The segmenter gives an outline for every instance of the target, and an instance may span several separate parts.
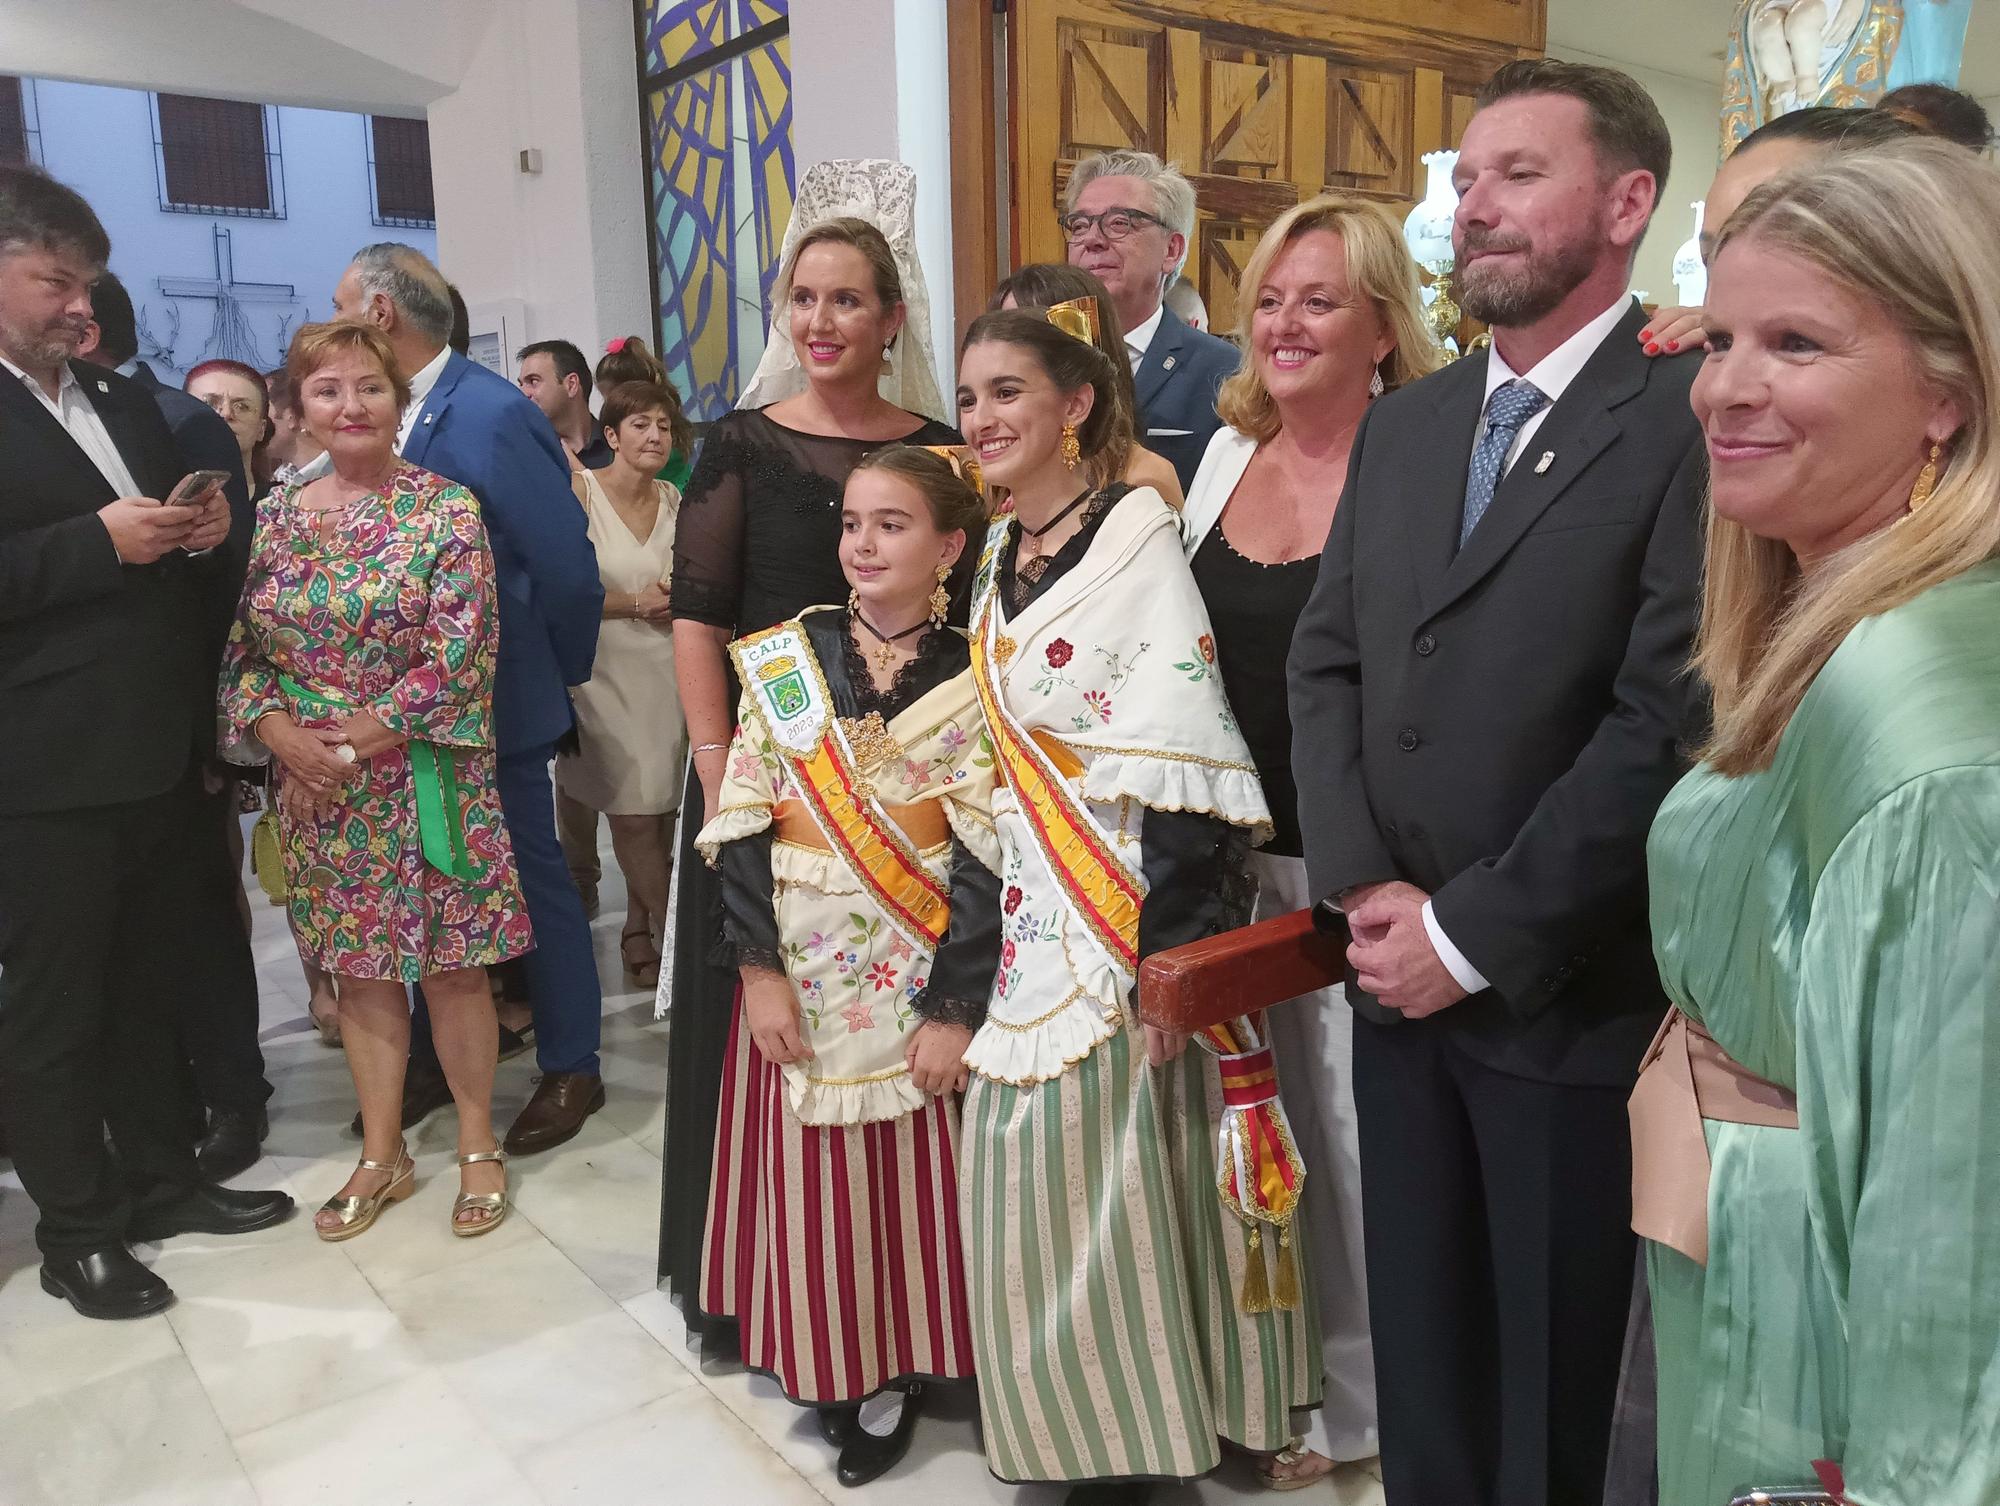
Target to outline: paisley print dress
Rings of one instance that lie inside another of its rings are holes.
[[[255,724],[267,712],[286,711],[303,727],[333,727],[354,709],[366,709],[407,742],[363,760],[333,813],[315,821],[280,815],[290,918],[303,950],[325,969],[344,976],[414,982],[429,974],[504,960],[530,949],[532,937],[497,793],[491,701],[499,635],[494,569],[476,499],[464,488],[413,466],[400,466],[385,487],[329,518],[300,506],[300,482],[279,486],[259,504],[247,582],[221,670],[221,743],[227,752],[256,751]],[[421,778],[439,793],[428,858],[417,789]],[[443,833],[453,861],[436,862]],[[275,764],[277,788],[293,776]]]

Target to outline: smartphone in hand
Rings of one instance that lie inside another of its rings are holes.
[[[229,472],[217,469],[195,470],[183,477],[165,500],[165,505],[189,507],[200,505],[228,479]]]

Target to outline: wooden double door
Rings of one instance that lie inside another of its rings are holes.
[[[1232,329],[1239,271],[1262,230],[1284,209],[1329,187],[1380,199],[1399,213],[1424,193],[1423,153],[1457,145],[1479,86],[1501,63],[1544,50],[1545,0],[1044,0],[1013,0],[1010,31],[1011,211],[1017,261],[1062,260],[1066,252],[1056,215],[1075,162],[1100,150],[1143,147],[1178,164],[1197,188],[1198,226],[1185,271],[1208,305],[1212,328]]]

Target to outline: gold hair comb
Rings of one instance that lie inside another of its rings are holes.
[[[1044,317],[1049,324],[1087,344],[1097,345],[1100,323],[1096,299],[1090,295],[1049,306],[1044,312]]]
[[[949,464],[954,475],[974,491],[983,494],[985,489],[983,470],[972,447],[963,445],[926,445],[918,447],[943,459]]]

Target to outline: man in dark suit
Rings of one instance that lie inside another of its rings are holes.
[[[448,287],[437,268],[412,247],[387,242],[358,251],[334,293],[335,317],[374,324],[389,338],[412,392],[399,444],[403,458],[467,487],[479,500],[495,562],[500,601],[500,651],[494,699],[499,793],[537,945],[525,958],[542,1080],[503,1141],[509,1154],[531,1154],[569,1140],[605,1101],[598,1060],[602,1003],[587,920],[556,837],[550,767],[555,745],[573,726],[567,688],[590,678],[604,596],[583,513],[570,491],[567,455],[542,412],[508,381],[448,348],[453,319]],[[449,1099],[420,995],[403,1115],[406,1126]]]
[[[516,385],[550,420],[566,450],[585,469],[598,470],[609,466],[614,455],[590,406],[592,372],[582,353],[572,342],[558,339],[535,342],[520,349]]]
[[[240,840],[234,778],[211,770],[207,800],[214,812],[214,845],[203,854],[211,859],[212,880],[199,891],[209,915],[197,928],[197,937],[208,949],[209,966],[204,985],[183,991],[190,1012],[177,1022],[195,1096],[207,1118],[197,1156],[205,1177],[221,1181],[247,1170],[258,1158],[269,1126],[265,1106],[272,1093],[258,1039],[260,1019],[256,969],[243,919]],[[219,549],[221,579],[216,585],[215,652],[218,662],[247,569],[254,519],[239,446],[227,423],[204,403],[179,388],[165,385],[137,355],[136,317],[129,295],[115,274],[106,271],[92,291],[94,341],[87,341],[82,358],[127,375],[150,395],[168,423],[187,468],[223,470],[231,517],[229,536]]]
[[[91,314],[90,289],[109,255],[108,238],[86,202],[33,169],[0,168],[0,450],[8,459],[0,499],[0,913],[0,1107],[18,1173],[40,1209],[41,1285],[91,1318],[137,1317],[170,1304],[172,1290],[135,1259],[126,1245],[190,1232],[235,1233],[270,1225],[292,1212],[285,1193],[232,1191],[203,1181],[190,1144],[176,1069],[175,994],[205,976],[198,929],[210,919],[196,897],[210,876],[199,852],[217,839],[202,782],[213,749],[217,667],[212,626],[224,580],[228,504],[216,490],[191,507],[161,505],[187,468],[156,405],[134,382],[74,360]]]
[[[1240,353],[1232,343],[1192,328],[1163,306],[1164,295],[1186,260],[1195,226],[1195,193],[1182,172],[1150,152],[1120,151],[1097,154],[1078,163],[1068,183],[1063,219],[1069,262],[1095,274],[1105,285],[1117,311],[1134,373],[1139,441],[1172,463],[1184,491],[1190,487],[1210,438],[1221,425],[1214,408],[1219,386],[1240,365]]]
[[[1625,1097],[1665,1003],[1648,942],[1644,844],[1657,805],[1682,770],[1705,460],[1687,398],[1697,362],[1648,360],[1634,338],[1645,314],[1624,289],[1671,158],[1666,124],[1638,84],[1610,70],[1538,59],[1505,65],[1487,85],[1463,139],[1455,236],[1461,302],[1493,327],[1494,347],[1375,403],[1356,437],[1345,493],[1289,660],[1297,779],[1312,888],[1347,927],[1366,1245],[1387,1498],[1395,1506],[1598,1506],[1633,1267]]]

